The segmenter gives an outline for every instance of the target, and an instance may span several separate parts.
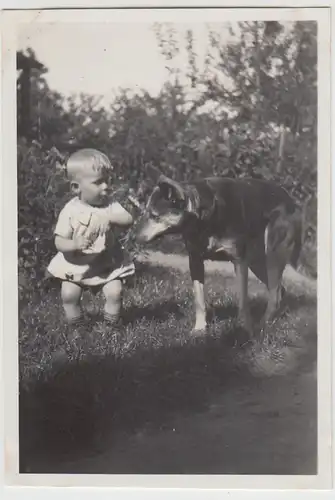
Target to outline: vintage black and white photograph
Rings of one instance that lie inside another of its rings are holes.
[[[318,248],[318,72],[320,27],[314,17],[269,15],[250,18],[241,11],[239,18],[185,19],[113,22],[109,19],[60,22],[28,22],[19,24],[16,34],[17,227],[19,475],[37,474],[318,476],[318,317],[317,312]]]

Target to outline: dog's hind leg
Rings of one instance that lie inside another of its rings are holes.
[[[257,238],[248,243],[247,252],[247,256],[248,264],[250,269],[259,280],[268,287],[268,280],[266,260],[265,247],[264,238],[262,234]]]
[[[260,281],[267,287],[268,295],[268,302],[266,312],[260,322],[260,329],[263,336],[266,323],[278,310],[285,290],[281,283],[281,279],[284,267],[285,267],[286,259],[280,259],[278,253],[279,249],[269,252],[267,241],[268,235],[268,230],[266,230],[264,236],[260,235],[257,239],[253,241],[248,250],[248,260],[249,268]]]
[[[280,307],[283,296],[285,291],[282,285],[282,275],[286,265],[287,261],[285,258],[285,252],[281,251],[277,249],[275,252],[270,252],[267,256],[268,282],[268,302],[266,310],[264,315],[263,322],[264,324],[269,321],[273,320]]]
[[[189,264],[192,282],[193,282],[193,286],[195,309],[196,321],[193,330],[195,334],[199,334],[205,331],[207,326],[206,321],[206,309],[204,289],[204,260],[199,256],[191,255],[190,253],[189,260]]]
[[[253,336],[253,326],[248,304],[248,261],[244,258],[242,259],[236,259],[235,266],[236,274],[239,286],[239,317],[250,336]]]
[[[295,243],[295,229],[289,218],[279,217],[274,221],[269,223],[268,228],[268,233],[266,255],[266,261],[268,280],[268,285],[269,295],[267,308],[264,317],[264,323],[273,320],[280,307],[283,296],[285,291],[282,285],[282,276],[285,268],[291,257]]]

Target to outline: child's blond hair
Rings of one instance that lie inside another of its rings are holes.
[[[95,149],[86,148],[77,151],[71,155],[68,159],[66,163],[66,172],[68,177],[70,181],[74,180],[81,176],[92,171],[99,172],[103,171],[110,172],[113,170],[111,163],[107,156],[102,152]]]

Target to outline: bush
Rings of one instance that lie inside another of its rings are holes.
[[[52,235],[57,213],[67,193],[66,181],[53,169],[52,159],[47,153],[43,152],[37,143],[28,144],[23,140],[19,140],[18,147],[18,265],[19,289],[22,296],[34,284],[39,282],[43,274],[43,269],[55,250]]]

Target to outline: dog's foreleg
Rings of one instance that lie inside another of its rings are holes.
[[[245,328],[252,337],[253,333],[253,330],[251,317],[248,304],[248,264],[246,259],[238,259],[235,263],[235,267],[236,273],[239,289],[239,317],[243,323]]]
[[[193,285],[195,305],[196,320],[194,328],[195,331],[202,331],[206,329],[206,309],[204,291],[204,284],[197,280],[193,281]]]
[[[196,320],[195,325],[193,330],[197,333],[202,332],[206,329],[206,309],[204,289],[204,262],[201,257],[195,256],[190,255],[189,260],[190,269],[191,277],[193,284],[194,299]]]

